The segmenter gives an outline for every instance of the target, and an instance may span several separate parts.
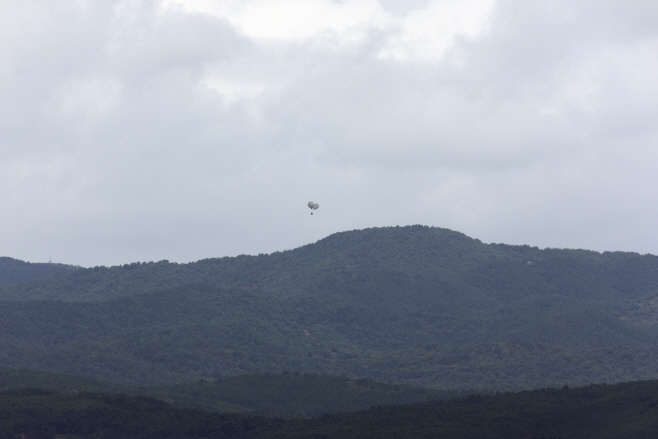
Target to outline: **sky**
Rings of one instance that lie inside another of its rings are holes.
[[[58,262],[88,267],[163,260],[184,263],[207,258],[282,251],[309,244],[336,232],[374,227],[420,224],[451,229],[485,242],[658,254],[658,3],[653,0],[152,0],[3,0],[0,9],[0,255],[32,262]],[[312,216],[307,204],[311,200],[321,206]]]

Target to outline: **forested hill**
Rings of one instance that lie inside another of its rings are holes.
[[[60,274],[70,273],[78,269],[78,267],[63,264],[43,263],[31,263],[22,261],[8,257],[0,257],[0,286],[4,286],[9,285],[34,281],[38,279],[45,278]]]
[[[376,407],[353,413],[328,414],[314,419],[281,419],[213,413],[173,407],[162,401],[144,397],[88,393],[84,392],[61,394],[33,389],[25,389],[0,392],[0,435],[4,438],[28,437],[55,438],[112,437],[130,439],[173,437],[197,438],[266,439],[284,438],[291,439],[321,438],[328,439],[402,439],[431,438],[456,439],[495,438],[516,439],[539,438],[654,439],[658,428],[658,384],[654,381],[597,386],[574,389],[549,389],[492,395],[471,395],[446,401],[434,401],[405,405]]]
[[[491,300],[516,299],[523,295],[551,294],[616,300],[641,297],[658,290],[658,257],[634,253],[612,252],[600,253],[582,250],[540,249],[535,247],[486,244],[451,230],[422,226],[365,229],[334,234],[315,243],[292,250],[267,254],[209,259],[187,264],[170,263],[166,261],[133,263],[120,266],[81,269],[28,283],[0,288],[0,300],[56,299],[68,301],[99,301],[140,294],[156,289],[168,288],[193,283],[205,283],[226,287],[255,288],[285,295],[306,294],[311,291],[345,291],[370,285],[395,283],[409,291],[408,284],[441,285],[442,290],[457,290],[478,296],[476,290],[487,291],[483,304],[492,305]]]
[[[416,226],[371,229],[341,233],[293,250],[266,255],[211,259],[188,264],[161,262],[77,270],[28,283],[2,287],[0,294],[0,366],[63,372],[130,384],[169,384],[251,373],[280,373],[284,371],[336,375],[447,389],[512,389],[658,378],[658,256],[631,253],[549,249],[484,243],[447,229]]]
[[[170,263],[165,260],[157,262],[135,262],[121,266],[89,268],[26,285],[14,286],[0,290],[0,299],[18,300],[35,299],[57,299],[69,301],[99,301],[140,294],[157,288],[166,288],[193,283],[204,283],[232,287],[258,288],[286,294],[306,292],[315,288],[327,278],[370,271],[387,271],[432,277],[458,274],[490,260],[507,256],[494,246],[485,245],[460,233],[444,229],[419,226],[368,229],[337,233],[317,242],[292,250],[267,254],[207,259],[187,264]]]

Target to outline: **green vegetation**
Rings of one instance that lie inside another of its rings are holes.
[[[435,390],[396,385],[388,385],[365,379],[352,380],[344,377],[284,373],[282,374],[255,374],[224,378],[164,388],[147,388],[145,394],[167,400],[182,407],[200,408],[220,412],[237,412],[236,407],[243,408],[238,412],[267,416],[294,417],[315,417],[328,413],[362,410],[373,406],[394,405],[433,400],[446,400],[462,393]]]
[[[260,427],[277,425],[275,421],[268,421],[255,418],[244,418],[228,414],[221,415],[196,410],[175,408],[161,401],[144,397],[129,397],[125,395],[113,395],[84,393],[62,394],[35,389],[21,389],[0,393],[0,438],[33,437],[52,439],[59,435],[64,435],[82,438],[92,437],[107,438],[158,438],[167,437],[204,438],[208,437],[227,438],[257,437]]]
[[[347,415],[329,415],[288,427],[283,434],[277,432],[266,437],[297,438],[319,437],[348,439],[367,438],[417,438],[421,437],[466,439],[471,438],[594,438],[598,439],[653,438],[658,427],[658,384],[654,381],[619,384],[610,386],[591,386],[575,389],[546,389],[499,395],[473,395],[445,402],[437,401],[406,406],[383,407]]]
[[[611,385],[596,385],[575,389],[546,389],[494,395],[472,395],[447,401],[434,401],[407,405],[376,407],[355,413],[333,414],[305,420],[287,420],[205,412],[198,410],[176,408],[161,401],[144,397],[85,393],[62,394],[30,389],[0,392],[0,438],[39,437],[48,439],[63,435],[78,438],[92,437],[151,438],[174,437],[199,438],[242,438],[246,439],[303,438],[349,439],[354,438],[418,438],[422,437],[459,438],[527,438],[570,437],[603,439],[654,438],[658,423],[658,381],[649,381]]]
[[[161,262],[83,269],[0,288],[0,366],[65,373],[130,385],[172,385],[253,373],[280,375],[282,371],[372,379],[385,383],[461,391],[469,389],[510,390],[658,378],[658,274],[658,256],[486,244],[446,229],[417,226],[360,230],[335,234],[314,244],[268,255],[210,259],[188,264]]]
[[[0,367],[0,391],[25,388],[36,388],[49,391],[63,393],[68,393],[76,391],[116,393],[129,393],[134,387],[124,386],[119,384],[106,382],[100,380],[72,375],[22,369],[16,369]]]
[[[202,380],[192,383],[161,387],[144,387],[126,386],[77,376],[36,371],[0,368],[0,390],[34,388],[62,393],[90,392],[99,393],[121,393],[132,396],[147,396],[170,402],[177,407],[202,409],[215,412],[288,417],[310,417],[333,412],[362,410],[373,406],[401,404],[432,400],[446,399],[464,394],[459,392],[452,392],[385,384],[366,379],[352,380],[344,377],[311,375],[287,372],[280,374],[255,374],[209,380]]]
[[[512,390],[568,384],[573,385],[654,378],[658,373],[658,351],[649,343],[642,344],[642,332],[618,319],[609,331],[611,340],[618,339],[617,346],[600,335],[606,328],[581,309],[564,316],[533,314],[536,319],[508,318],[506,314],[481,311],[472,315],[434,312],[432,308],[407,313],[386,311],[333,301],[276,297],[257,290],[226,290],[208,286],[189,286],[100,303],[74,303],[43,301],[7,302],[0,308],[3,343],[0,360],[5,366],[56,371],[128,384],[165,385],[248,373],[294,371],[375,379],[384,382],[447,389],[489,389]],[[581,348],[587,341],[589,336],[589,349]]]
[[[43,278],[51,277],[58,274],[70,273],[80,268],[70,265],[51,263],[31,263],[22,261],[8,257],[0,257],[0,286],[4,286],[28,282]]]
[[[644,381],[658,376],[658,256],[551,249],[483,243],[445,229],[416,226],[344,232],[294,250],[265,255],[205,260],[184,265],[165,261],[85,269],[54,264],[31,264],[0,257],[0,391],[0,438],[33,437],[199,437],[264,438],[550,437],[635,438],[654,437],[658,422],[658,381]],[[612,385],[588,384],[638,381]]]

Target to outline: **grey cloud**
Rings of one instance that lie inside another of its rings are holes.
[[[392,13],[398,15],[405,15],[411,11],[425,8],[430,0],[408,0],[403,2],[395,0],[380,0],[380,4],[381,4],[383,8]]]
[[[658,208],[650,192],[655,185],[656,107],[656,7],[645,1],[631,7],[619,2],[498,2],[489,32],[474,40],[460,39],[443,60],[433,62],[381,60],[377,56],[385,39],[381,29],[362,45],[342,51],[313,42],[255,42],[241,36],[224,21],[202,15],[160,14],[156,3],[106,2],[33,4],[39,12],[15,15],[22,24],[0,47],[4,70],[0,70],[0,157],[1,199],[8,214],[1,222],[7,255],[34,261],[53,260],[89,265],[163,259],[186,261],[207,257],[281,250],[314,241],[336,231],[364,227],[419,223],[452,228],[483,240],[536,245],[658,252],[658,241],[648,238]],[[213,77],[248,88],[229,99],[203,81]],[[310,198],[323,206],[311,220],[306,204]],[[409,12],[385,3],[398,16]]]

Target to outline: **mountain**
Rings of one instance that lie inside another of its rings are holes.
[[[126,264],[122,266],[81,269],[69,275],[58,276],[27,285],[18,285],[0,289],[0,299],[16,300],[39,299],[59,299],[67,301],[103,301],[191,283],[205,283],[227,287],[256,288],[287,295],[297,295],[315,291],[320,283],[333,281],[336,276],[373,271],[427,275],[431,278],[459,273],[496,257],[496,250],[462,234],[444,229],[414,226],[375,229],[338,233],[312,244],[288,251],[272,253],[268,255],[228,257],[204,260],[187,264],[170,263],[166,261]]]
[[[658,381],[646,381],[611,385],[596,385],[575,389],[549,389],[490,395],[471,395],[446,401],[434,401],[405,405],[376,407],[353,413],[328,414],[314,419],[280,419],[204,412],[200,410],[181,409],[151,398],[79,392],[66,394],[27,389],[0,392],[0,437],[39,437],[51,439],[58,437],[119,437],[127,439],[168,437],[253,439],[300,438],[348,439],[355,438],[399,439],[414,438],[500,438],[511,439],[568,437],[606,439],[654,439],[658,427]]]
[[[279,374],[284,371],[375,379],[384,382],[455,390],[476,389],[513,390],[542,387],[658,378],[658,256],[631,253],[554,249],[484,243],[452,230],[419,226],[370,229],[338,233],[310,245],[268,255],[210,259],[184,265],[165,261],[83,269],[0,288],[0,366],[62,372],[127,384],[166,385],[252,373]]]

